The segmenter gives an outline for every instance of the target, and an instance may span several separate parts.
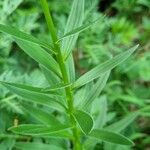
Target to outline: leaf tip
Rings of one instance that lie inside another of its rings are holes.
[[[140,45],[141,44],[138,44],[134,47],[138,48]]]
[[[128,145],[135,146],[135,144],[132,140],[128,139]]]
[[[7,130],[7,131],[11,131],[15,128],[17,127],[11,126],[13,127],[9,127]]]

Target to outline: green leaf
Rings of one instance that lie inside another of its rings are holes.
[[[107,150],[131,150],[131,146],[121,145],[110,143],[104,143],[104,149]]]
[[[44,105],[48,107],[54,108],[58,110],[64,111],[65,110],[65,106],[60,102],[61,100],[61,97],[57,96],[53,94],[46,94],[42,92],[41,93],[41,88],[40,88],[29,86],[22,84],[9,83],[5,82],[0,82],[1,84],[7,88],[12,92],[22,97],[23,98],[24,98],[23,100],[36,103]],[[57,99],[60,98],[60,100],[60,101],[59,101],[55,100]]]
[[[114,93],[115,98],[118,100],[119,100],[131,103],[138,105],[141,107],[144,107],[145,105],[145,104],[144,100],[142,100],[139,98],[133,95],[132,97],[132,95],[128,95],[122,94]]]
[[[0,144],[0,150],[12,150],[14,146],[15,142],[15,139],[4,139],[6,140],[2,140]]]
[[[60,78],[54,73],[50,70],[49,70],[42,65],[40,65],[40,67],[44,75],[50,86],[54,86],[55,84],[60,83]]]
[[[23,111],[24,110],[29,114],[35,118],[37,120],[42,123],[46,125],[52,126],[52,125],[56,126],[54,125],[61,125],[61,124],[56,118],[56,117],[49,113],[38,108],[39,107],[34,107],[30,105],[26,104],[23,104],[22,109],[23,107]]]
[[[115,67],[119,64],[127,59],[138,47],[138,45],[135,46],[128,50],[122,53],[107,61],[97,66],[88,72],[83,75],[78,79],[77,80],[74,84],[74,88],[77,88],[84,85],[85,84],[97,78],[107,72]]]
[[[93,101],[91,108],[92,107],[90,114],[93,114],[94,117],[95,115],[94,120],[94,128],[98,128],[100,129],[104,127],[107,121],[107,100],[106,95],[104,95],[100,97],[96,99],[95,99],[94,103]]]
[[[92,130],[93,124],[93,120],[91,116],[87,113],[83,111],[79,110],[76,110],[74,114],[73,115],[75,119],[78,123],[83,133],[87,134]]]
[[[102,140],[103,141],[104,141],[117,144],[124,145],[133,145],[134,143],[129,139],[120,134],[115,133],[110,131],[97,129],[94,129],[94,131],[93,129],[89,135],[91,137]]]
[[[107,130],[117,132],[117,133],[122,131],[130,125],[137,117],[140,113],[141,112],[137,111],[135,112],[134,112],[128,115],[124,118],[120,120],[119,120],[116,122],[104,128]]]
[[[52,49],[52,46],[45,42],[40,39],[40,40],[31,35],[30,35],[19,30],[13,27],[6,25],[0,24],[0,31],[8,34],[18,39],[19,39],[30,42],[31,45],[33,43],[39,45],[48,49],[48,50]],[[50,51],[54,53],[56,52],[52,51]]]
[[[16,148],[20,150],[64,150],[64,149],[55,145],[51,144],[46,144],[38,142],[31,142],[33,143],[29,142],[31,143],[27,142],[16,142],[15,147]]]
[[[60,89],[65,89],[63,88],[69,87],[73,84],[69,83],[70,84],[59,83],[61,84],[57,84],[54,86],[48,87],[43,89],[42,91],[46,92],[53,91]]]
[[[31,124],[23,124],[25,125],[20,125],[17,127],[12,127],[7,130],[9,130],[13,132],[14,133],[24,135],[39,136],[53,136],[53,134],[56,135],[54,134],[58,134],[65,131],[66,130],[70,129],[72,127],[68,125],[62,125],[56,126],[58,125],[52,126],[39,125]]]
[[[5,97],[2,99],[0,99],[0,105],[3,106],[1,105],[6,105],[7,107],[8,108],[9,108],[19,114],[23,114],[23,112],[20,107],[19,105],[18,107],[18,103],[16,103],[15,99],[18,97],[15,95],[11,95],[6,97]]]
[[[69,36],[72,36],[81,32],[89,28],[94,24],[100,20],[101,18],[101,17],[97,19],[92,22],[89,22],[89,23],[76,28],[72,30],[67,33],[66,33],[56,42],[60,41],[65,38]]]
[[[20,48],[32,58],[40,64],[41,64],[49,70],[51,70],[57,74],[58,76],[62,76],[61,75],[58,63],[55,60],[51,55],[39,46],[35,44],[25,41],[16,39],[16,41]]]
[[[83,22],[84,18],[84,0],[74,0],[73,3],[71,10],[66,26],[64,34],[65,34],[81,26]],[[64,58],[68,58],[69,55],[71,51],[74,47],[77,39],[78,38],[78,34],[74,34],[76,35],[72,35],[67,37],[62,40],[62,50],[64,57]]]
[[[69,80],[71,83],[75,82],[75,68],[74,63],[73,56],[71,53],[66,61],[66,66],[69,79]]]
[[[85,109],[87,109],[91,104],[95,98],[99,96],[105,86],[110,74],[110,71],[108,71],[108,72],[104,74],[101,76],[100,77],[96,83],[95,83],[91,89],[91,91],[88,91],[85,98],[83,105],[82,103],[82,108]]]
[[[12,139],[10,138],[15,139],[27,139],[28,137],[18,135],[10,134],[0,134],[0,139]]]

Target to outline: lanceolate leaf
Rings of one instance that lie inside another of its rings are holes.
[[[138,45],[135,46],[128,50],[122,53],[107,61],[97,66],[88,72],[83,75],[78,79],[77,80],[74,84],[74,88],[77,88],[97,78],[103,74],[107,72],[115,67],[119,64],[124,61],[137,49]]]
[[[63,131],[68,129],[72,127],[68,125],[65,126],[63,125],[56,126],[58,125],[52,126],[39,125],[31,124],[28,124],[24,125],[20,125],[17,127],[12,127],[8,129],[15,133],[23,135],[39,136],[47,136],[52,135],[54,134],[63,132]]]
[[[107,81],[110,73],[110,71],[106,73],[101,76],[98,80],[93,86],[91,89],[91,91],[87,92],[87,95],[83,104],[82,105],[83,108],[85,109],[89,108],[87,107],[90,106],[92,102],[95,98],[99,96],[103,89],[106,84]]]
[[[92,104],[91,114],[94,114],[92,115],[96,114],[95,117],[94,122],[95,120],[94,124],[94,128],[98,128],[100,129],[104,127],[106,123],[108,118],[107,113],[107,99],[106,95],[104,95],[99,98],[95,99],[95,100]]]
[[[94,131],[93,129],[89,135],[91,137],[99,139],[103,141],[104,141],[117,144],[124,145],[133,145],[134,143],[129,139],[120,134],[115,133],[110,131],[99,129],[94,129]]]
[[[56,119],[57,118],[52,115],[53,114],[47,113],[48,112],[42,110],[37,107],[33,107],[33,106],[27,104],[23,104],[22,109],[23,107],[23,111],[24,110],[29,114],[35,118],[35,119],[44,124],[50,126],[55,125],[53,126],[57,125],[61,125],[61,123]]]
[[[65,30],[65,31],[64,35],[65,34],[81,26],[83,22],[84,18],[84,0],[74,0],[73,3],[72,7],[67,23]],[[67,37],[62,40],[62,48],[64,57],[67,58],[71,51],[74,47],[77,39],[78,38],[78,34],[74,34],[76,35],[72,35]]]
[[[71,83],[75,82],[75,69],[74,62],[72,54],[71,53],[66,61],[66,66],[69,79],[69,80]]]
[[[46,144],[39,142],[16,142],[15,144],[15,148],[16,148],[20,150],[65,150],[63,148],[56,146],[52,144]]]
[[[52,49],[51,45],[49,45],[49,44],[45,42],[40,39],[40,40],[31,35],[30,35],[15,28],[7,25],[0,24],[0,31],[8,34],[11,35],[16,38],[19,39],[26,41],[31,42],[30,44],[35,43],[33,44],[37,44],[44,47],[50,49],[48,50]],[[51,51],[51,52],[55,53],[52,51]]]
[[[145,105],[145,104],[144,100],[142,100],[139,98],[135,96],[122,94],[114,93],[115,96],[117,100],[119,100],[131,103],[138,105],[141,107],[144,107]]]
[[[54,72],[59,76],[61,76],[59,68],[59,66],[52,56],[47,52],[39,46],[35,44],[21,40],[16,39],[16,41],[20,48],[31,57],[40,64],[41,64],[48,69],[53,71]]]
[[[83,132],[83,133],[87,134],[92,130],[93,124],[93,120],[91,116],[87,113],[80,110],[76,110],[74,114],[73,114],[80,127]]]
[[[72,36],[81,32],[89,28],[94,24],[100,20],[100,18],[99,18],[94,21],[89,23],[76,28],[67,33],[61,37],[58,41],[59,41],[69,36]]]
[[[54,73],[50,70],[49,70],[42,65],[40,65],[40,67],[44,75],[50,86],[54,86],[56,84],[60,83],[60,78]]]
[[[63,89],[67,87],[71,86],[71,83],[67,84],[62,83],[58,84],[55,84],[57,85],[46,88],[43,89],[44,92],[53,91],[60,89]]]
[[[29,137],[17,135],[11,134],[0,134],[0,139],[27,139]]]
[[[129,126],[136,118],[139,114],[141,112],[138,111],[134,112],[130,114],[124,118],[104,128],[107,130],[115,132],[120,132]]]
[[[55,108],[55,109],[64,111],[65,110],[65,106],[60,102],[61,101],[61,97],[60,97],[60,101],[56,101],[57,100],[55,99],[59,97],[53,94],[47,94],[40,92],[42,90],[39,88],[33,87],[21,84],[10,83],[4,82],[0,82],[0,83],[6,87],[12,92],[22,97],[23,99],[24,100],[29,101],[40,104],[53,108]]]

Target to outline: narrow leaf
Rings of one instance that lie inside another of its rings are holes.
[[[42,123],[46,125],[52,126],[53,125],[61,125],[61,124],[56,118],[56,117],[49,113],[46,113],[48,112],[42,110],[37,107],[33,107],[33,106],[27,104],[23,104],[22,109],[23,107],[23,111],[24,110],[29,114],[35,118],[37,120]]]
[[[28,42],[16,39],[16,41],[20,48],[32,58],[40,64],[41,64],[48,69],[53,71],[54,72],[59,76],[61,76],[58,63],[57,63],[51,55],[39,46],[35,44],[32,44]]]
[[[39,142],[16,142],[15,147],[16,148],[20,150],[65,150],[63,148],[56,146],[52,144],[46,144]]]
[[[120,100],[131,103],[138,105],[141,107],[144,107],[145,105],[145,104],[144,100],[142,100],[139,98],[133,95],[134,96],[127,94],[129,95],[122,94],[114,93],[115,99]]]
[[[92,130],[93,124],[93,120],[91,116],[87,113],[83,111],[79,110],[76,110],[74,114],[73,114],[75,119],[78,123],[80,127],[83,132],[83,133],[87,134]]]
[[[124,145],[133,145],[134,143],[129,139],[120,134],[119,134],[105,130],[95,129],[94,130],[93,129],[89,135],[91,137],[102,140],[103,141],[104,141],[117,144]]]
[[[25,135],[38,136],[48,136],[56,133],[60,133],[65,130],[67,130],[71,128],[68,124],[68,126],[66,125],[67,126],[62,125],[56,126],[58,125],[54,126],[51,126],[53,127],[49,126],[40,125],[28,124],[23,124],[25,125],[20,125],[17,127],[12,127],[7,130],[9,130],[17,134]]]
[[[94,122],[95,120],[94,124],[94,128],[98,128],[100,129],[104,127],[107,121],[107,99],[105,94],[104,96],[102,96],[99,98],[95,99],[93,103],[92,104],[91,115],[92,113],[94,117],[95,115]]]
[[[140,112],[139,111],[135,111],[137,112],[134,112],[130,114],[124,118],[104,128],[107,130],[117,132],[117,133],[123,131],[125,129],[136,119]]]
[[[50,50],[51,48],[52,50],[52,46],[45,42],[40,39],[40,40],[31,35],[28,34],[19,30],[14,27],[13,27],[6,25],[0,24],[0,31],[8,34],[18,39],[20,39],[26,41],[31,42],[30,44],[34,43],[35,44],[39,45],[46,48]],[[52,51],[50,51],[54,53],[56,52]]]
[[[42,93],[40,88],[28,86],[23,84],[19,84],[3,82],[0,82],[1,84],[7,88],[12,92],[22,97],[23,99],[23,100],[32,102],[44,105],[48,107],[55,108],[55,109],[64,111],[65,110],[65,106],[59,101],[55,101],[57,100],[55,99],[59,97],[53,94],[48,94]],[[60,98],[61,100],[61,97]]]
[[[67,33],[66,33],[56,42],[60,41],[65,38],[69,36],[72,36],[81,32],[89,28],[94,24],[100,20],[101,18],[101,17],[97,19],[92,22],[89,22],[89,23],[76,28],[72,30]]]
[[[41,91],[47,92],[50,91],[54,91],[59,89],[63,89],[72,85],[71,83],[67,84],[61,83],[60,84],[56,84],[55,86],[45,88]]]
[[[27,136],[23,136],[11,134],[0,134],[0,139],[28,139],[28,137]]]
[[[74,0],[72,6],[70,14],[66,25],[65,31],[64,35],[65,34],[81,26],[83,22],[84,18],[84,0]],[[76,35],[72,35],[67,37],[62,40],[62,48],[63,54],[65,58],[68,58],[68,56],[73,48],[74,48],[76,41],[78,37],[78,34],[74,34]]]
[[[100,77],[97,82],[93,85],[93,88],[91,88],[91,91],[87,92],[84,102],[82,105],[83,108],[86,109],[90,106],[94,99],[99,96],[105,86],[107,81],[110,74],[110,71],[106,73],[101,76]]]
[[[50,86],[54,86],[55,84],[60,83],[60,79],[55,73],[50,70],[49,70],[42,65],[40,65],[40,67],[44,75]]]
[[[122,53],[107,61],[97,66],[88,72],[83,75],[78,79],[77,80],[74,84],[74,88],[77,88],[97,78],[103,74],[107,72],[115,67],[119,64],[124,61],[137,49],[138,45],[135,46],[128,50]]]
[[[69,80],[71,83],[75,82],[75,67],[74,63],[73,56],[71,53],[66,61],[66,66],[69,79]]]

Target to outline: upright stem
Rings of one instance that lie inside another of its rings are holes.
[[[62,55],[59,43],[57,43],[58,40],[56,30],[54,25],[53,22],[49,9],[48,5],[47,0],[40,0],[42,8],[44,13],[48,28],[50,32],[53,42],[55,51],[57,52],[56,58],[60,68],[62,75],[62,77],[64,84],[69,84],[69,78],[67,72],[66,65],[65,67],[65,62]],[[80,139],[77,128],[76,123],[72,115],[73,109],[74,109],[73,104],[73,95],[71,87],[66,87],[65,90],[67,101],[68,106],[68,110],[67,112],[70,118],[70,120],[74,127],[72,130],[72,131],[74,138],[73,145],[74,143],[74,150],[80,150],[82,149],[80,141]]]

